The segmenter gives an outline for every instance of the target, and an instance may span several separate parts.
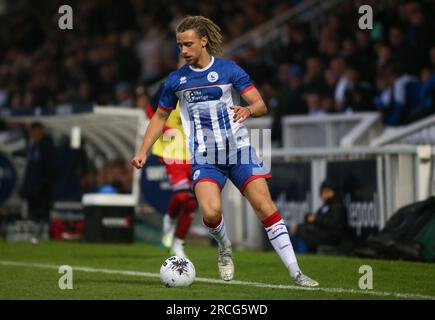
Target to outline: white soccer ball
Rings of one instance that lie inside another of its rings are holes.
[[[195,268],[192,262],[188,259],[183,257],[177,256],[172,256],[164,261],[160,269],[160,280],[164,283],[166,287],[175,287],[190,286],[193,282],[195,278],[196,274]]]

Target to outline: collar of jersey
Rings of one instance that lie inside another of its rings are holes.
[[[210,57],[212,58],[210,64],[205,67],[201,69],[196,69],[189,65],[189,68],[193,71],[198,72],[202,72],[207,70],[213,65],[215,58],[214,60],[214,56]]]

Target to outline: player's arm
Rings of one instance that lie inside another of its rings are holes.
[[[155,143],[162,133],[166,122],[172,110],[166,110],[159,107],[154,114],[149,124],[145,133],[142,145],[139,151],[135,157],[131,160],[131,164],[138,169],[142,168],[146,161],[147,154],[149,150],[152,146]]]
[[[249,104],[247,107],[238,106],[234,106],[230,107],[234,112],[234,116],[233,118],[234,122],[240,121],[240,123],[244,121],[249,117],[260,117],[268,113],[268,110],[266,105],[258,90],[254,87],[253,87],[242,94],[242,98]]]

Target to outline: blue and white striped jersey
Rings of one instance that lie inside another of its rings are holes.
[[[233,122],[234,113],[229,107],[240,104],[240,96],[254,87],[246,72],[233,61],[212,57],[210,64],[202,69],[195,69],[187,64],[169,75],[159,102],[159,107],[169,110],[175,109],[178,100],[179,101],[181,117],[188,147],[192,155],[210,151],[233,150],[249,145],[249,137],[247,127],[242,123]]]

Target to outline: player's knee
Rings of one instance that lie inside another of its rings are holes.
[[[208,222],[214,222],[219,219],[219,217],[221,214],[221,207],[219,203],[217,202],[209,201],[211,202],[206,202],[202,204],[200,204],[201,211],[205,220]]]

